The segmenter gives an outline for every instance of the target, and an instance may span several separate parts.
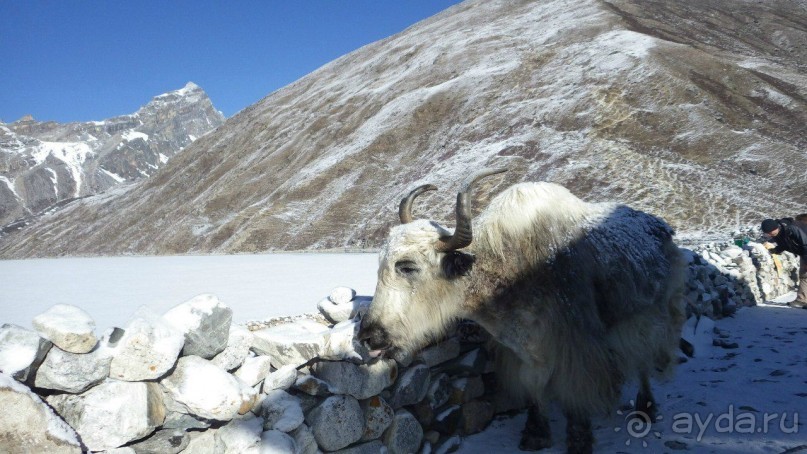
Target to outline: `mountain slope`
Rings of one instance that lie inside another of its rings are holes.
[[[776,215],[802,212],[807,204],[807,176],[802,169],[807,153],[806,11],[797,4],[783,1],[686,0],[679,2],[614,0],[608,2],[551,0],[530,2],[469,0],[391,37],[350,53],[252,105],[191,146],[152,177],[122,195],[76,202],[43,224],[0,239],[0,254],[6,257],[75,254],[233,252],[377,245],[397,218],[397,201],[413,186],[431,181],[442,191],[424,196],[415,209],[417,216],[451,219],[455,191],[465,175],[482,166],[507,163],[513,171],[482,183],[476,195],[477,207],[509,184],[529,179],[562,183],[586,200],[618,200],[661,215],[684,234],[722,229]]]
[[[136,181],[152,174],[181,149],[224,122],[224,116],[214,109],[205,92],[195,84],[189,82],[185,87],[156,97],[135,113],[102,121],[60,124],[55,122],[39,122],[28,116],[9,124],[0,123],[0,183],[0,219],[0,226],[24,217],[30,218],[43,211],[77,198],[100,193],[121,183]]]

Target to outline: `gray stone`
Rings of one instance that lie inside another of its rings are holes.
[[[115,448],[144,437],[152,432],[164,422],[165,412],[161,391],[156,383],[127,382],[110,379],[79,395],[64,394],[49,396],[46,400],[81,437],[82,441],[90,450],[97,451]]]
[[[287,454],[299,452],[295,439],[291,436],[281,431],[275,430],[268,430],[270,431],[263,432],[260,439],[260,454]]]
[[[381,437],[386,429],[391,425],[394,414],[392,407],[387,404],[380,396],[375,396],[361,402],[360,403],[364,416],[365,423],[363,434],[361,440],[366,441],[377,439]]]
[[[247,357],[252,346],[253,338],[253,334],[247,329],[238,325],[230,325],[227,347],[221,352],[211,359],[212,363],[228,371],[231,371],[239,367]]]
[[[0,372],[10,375],[18,381],[25,382],[34,377],[36,370],[44,359],[53,344],[33,331],[11,324],[5,324],[0,327]]]
[[[483,395],[485,391],[484,382],[480,376],[473,376],[471,377],[464,377],[456,379],[451,382],[451,394],[449,402],[453,404],[462,404],[475,399]]]
[[[191,414],[204,418],[225,421],[233,419],[236,415],[246,413],[251,408],[257,397],[255,391],[230,374],[206,360],[196,356],[189,356],[180,358],[173,373],[161,381],[162,384],[174,400],[186,406]]]
[[[441,373],[431,378],[429,387],[426,395],[426,399],[430,407],[434,409],[438,408],[447,403],[452,394],[451,382],[448,375],[444,373]]]
[[[288,390],[293,386],[297,379],[297,371],[296,366],[286,365],[271,373],[264,379],[263,388],[263,392],[267,392],[276,389]]]
[[[303,409],[302,409],[299,398],[293,396],[282,390],[272,390],[264,398],[259,411],[259,415],[264,419],[263,427],[267,430],[277,430],[288,433],[298,428],[304,421]]]
[[[459,435],[469,435],[478,433],[484,430],[492,420],[494,415],[493,411],[493,407],[491,403],[483,401],[471,401],[462,405],[460,420]]]
[[[296,444],[296,454],[315,454],[319,452],[319,448],[316,442],[316,440],[310,428],[306,424],[302,424],[288,435],[292,436]]]
[[[432,424],[432,428],[444,434],[456,434],[459,428],[462,414],[461,411],[462,409],[460,405],[451,405],[443,409],[436,415]]]
[[[381,359],[372,363],[359,365],[347,362],[337,362],[325,361],[315,364],[312,369],[315,376],[329,383],[331,392],[338,394],[348,394],[358,399],[366,399],[378,394],[396,381],[398,370],[395,361],[388,359]]]
[[[306,420],[320,448],[326,451],[334,451],[348,446],[357,441],[362,437],[364,425],[364,415],[358,401],[353,396],[339,395],[329,397],[306,415]]]
[[[90,387],[102,381],[109,376],[112,357],[110,352],[100,344],[99,347],[86,354],[76,354],[67,352],[57,347],[51,349],[37,371],[34,383],[36,387],[48,389],[65,391],[71,393],[81,393]]]
[[[339,454],[377,454],[385,452],[385,447],[383,443],[379,440],[374,440],[368,442],[355,445],[333,452]]]
[[[388,448],[390,454],[401,454],[417,452],[420,447],[423,437],[423,429],[414,416],[406,410],[401,409],[396,411],[392,423],[383,436],[384,445]]]
[[[184,430],[174,429],[164,429],[156,432],[148,438],[137,443],[128,446],[137,454],[176,454],[186,449],[190,441],[190,437]]]
[[[459,340],[455,337],[453,337],[438,344],[427,347],[422,350],[415,356],[415,360],[425,363],[427,366],[432,367],[458,357],[460,353],[461,348]]]
[[[255,386],[265,379],[271,369],[271,358],[267,356],[256,356],[252,357],[246,358],[242,365],[233,375],[234,375],[250,386]]]
[[[46,339],[63,350],[73,353],[86,353],[92,350],[98,342],[94,333],[95,323],[91,317],[81,309],[75,306],[64,304],[58,304],[53,306],[46,311],[34,317],[32,324],[35,330]]]
[[[443,364],[437,367],[437,371],[446,373],[453,376],[460,375],[479,375],[483,373],[486,367],[487,361],[487,355],[481,348],[477,348],[469,351],[456,359]]]
[[[232,321],[232,309],[220,302],[216,295],[204,294],[195,297],[173,308],[164,314],[165,319],[185,335],[185,342],[181,355],[186,356],[194,355],[207,359],[212,358],[224,350],[228,346],[229,331]]]
[[[162,377],[173,367],[177,360],[184,344],[184,335],[157,315],[152,313],[148,308],[144,307],[137,311],[113,349],[113,358],[110,365],[110,377],[122,380],[133,381],[153,380]]]
[[[16,381],[8,374],[0,373],[0,408],[4,409],[0,413],[0,452],[7,453],[44,453],[53,452],[78,454],[82,451],[76,432],[36,395],[26,386]]]
[[[279,325],[254,332],[253,350],[259,354],[270,356],[272,360],[272,365],[278,368],[286,365],[299,366],[318,356],[325,349],[326,335],[329,331],[328,327],[310,320],[301,320],[296,322]]]
[[[430,380],[430,370],[425,364],[417,364],[404,371],[391,390],[389,403],[393,408],[397,409],[404,406],[414,404],[423,400],[429,388]]]

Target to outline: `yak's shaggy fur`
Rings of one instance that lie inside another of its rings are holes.
[[[576,437],[571,421],[583,423],[583,445],[591,446],[589,417],[613,410],[624,380],[639,377],[647,404],[653,404],[647,377],[668,373],[673,365],[683,319],[684,262],[672,239],[672,230],[660,219],[623,205],[585,203],[561,186],[549,183],[517,184],[496,197],[473,225],[473,243],[462,251],[438,252],[433,245],[450,232],[434,222],[416,221],[393,228],[380,256],[379,278],[375,297],[361,330],[372,348],[397,348],[412,351],[441,335],[447,326],[464,317],[475,321],[487,329],[501,346],[500,362],[508,369],[498,375],[511,379],[508,388],[522,392],[538,409],[551,400],[557,400],[570,420],[569,437]],[[549,428],[540,411],[531,412],[529,424]],[[536,449],[545,446],[546,441],[523,440],[523,448]],[[569,441],[570,450],[577,450],[573,440]]]

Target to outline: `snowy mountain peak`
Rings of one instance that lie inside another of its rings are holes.
[[[195,140],[223,123],[224,117],[214,107],[204,91],[192,82],[184,87],[157,97],[134,113],[104,120],[79,123],[38,122],[28,115],[11,124],[0,124],[0,176],[5,184],[0,186],[0,227],[18,219],[33,216],[55,205],[69,200],[99,193],[121,183],[135,181],[153,174],[173,156]]]

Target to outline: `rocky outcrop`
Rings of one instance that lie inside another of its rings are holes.
[[[0,123],[0,227],[7,231],[12,231],[34,221],[37,216],[71,201],[104,192],[117,185],[134,182],[152,175],[177,153],[224,122],[223,114],[215,110],[205,92],[193,83],[188,83],[185,87],[156,97],[135,113],[100,121],[61,124],[54,122],[40,122],[29,116],[8,124]]]

